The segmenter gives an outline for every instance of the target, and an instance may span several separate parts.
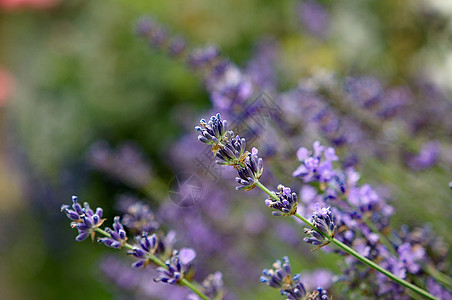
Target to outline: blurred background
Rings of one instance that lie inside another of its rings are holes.
[[[203,179],[204,193],[199,202],[207,203],[219,193],[214,187],[221,184],[228,199],[228,208],[215,207],[216,215],[191,233],[180,232],[188,225],[175,223],[173,214],[196,214],[197,207],[181,208],[169,201],[167,194],[171,180],[179,171],[193,170],[183,164],[191,158],[180,153],[190,150],[188,139],[195,139],[193,129],[200,117],[208,117],[215,104],[205,86],[205,79],[182,62],[146,42],[136,34],[135,23],[143,15],[151,16],[172,34],[183,36],[192,47],[216,44],[223,55],[251,77],[258,54],[265,55],[256,68],[268,67],[272,83],[269,92],[283,111],[286,107],[279,96],[302,84],[322,84],[335,77],[336,83],[363,77],[379,80],[376,89],[409,88],[409,105],[401,107],[401,114],[385,118],[383,134],[369,133],[361,145],[339,148],[343,157],[352,152],[360,159],[356,165],[364,181],[380,187],[397,211],[392,221],[394,229],[403,224],[418,226],[426,223],[450,245],[452,241],[449,228],[452,224],[451,195],[448,184],[452,179],[451,123],[452,59],[452,2],[445,0],[394,1],[390,0],[230,1],[214,2],[205,0],[166,1],[0,0],[0,299],[122,299],[159,297],[113,283],[102,267],[106,254],[123,255],[88,241],[77,243],[65,217],[59,211],[62,202],[69,204],[71,195],[77,194],[81,200],[103,208],[109,220],[120,211],[119,198],[128,197],[145,200],[159,214],[164,228],[178,230],[182,245],[194,247],[206,272],[223,271],[227,287],[242,298],[277,297],[278,291],[268,291],[257,282],[260,271],[282,255],[289,253],[295,269],[306,270],[318,267],[338,269],[335,257],[322,253],[311,254],[308,247],[298,242],[302,237],[300,228],[283,229],[290,234],[282,240],[268,233],[273,228],[289,226],[269,218],[261,195],[254,193],[255,200],[235,191],[230,179]],[[313,132],[312,139],[291,135],[292,148],[286,149],[278,172],[286,181],[297,166],[295,149],[313,139],[330,140]],[[222,252],[197,238],[216,226],[221,227],[218,239],[234,246]],[[341,111],[346,116],[350,110],[358,121],[370,127],[367,115],[350,108],[346,101]],[[237,272],[251,263],[249,280],[237,284]],[[228,256],[234,257],[237,268],[229,270]],[[268,153],[270,163],[279,162],[275,153]],[[390,145],[374,146],[385,138]],[[271,52],[262,54],[262,44]],[[238,234],[234,226],[246,229]],[[277,185],[268,175],[267,182]],[[363,93],[373,93],[369,86]],[[309,118],[301,113],[299,120]]]

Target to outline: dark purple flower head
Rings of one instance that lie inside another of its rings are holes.
[[[239,176],[235,178],[238,184],[240,185],[235,188],[238,190],[244,189],[245,191],[249,191],[255,187],[257,182],[261,176],[263,172],[263,162],[262,158],[258,157],[258,150],[254,147],[250,153],[249,153],[244,162],[244,167],[238,168],[237,172]]]
[[[154,281],[159,282],[163,282],[171,284],[177,284],[183,278],[185,274],[189,272],[193,260],[196,256],[196,252],[190,248],[182,248],[180,251],[174,250],[171,257],[165,263],[167,268],[160,267],[157,269],[159,272],[159,277]]]
[[[282,260],[277,260],[273,265],[273,269],[264,269],[263,274],[260,278],[260,281],[271,287],[280,289],[281,295],[287,296],[287,299],[294,300],[310,299],[329,300],[326,290],[319,288],[315,291],[307,293],[305,288],[301,280],[301,274],[296,274],[292,276],[292,272],[289,260],[286,255]]]
[[[105,231],[110,234],[110,237],[105,237],[97,239],[99,243],[103,243],[105,245],[109,247],[118,249],[124,246],[127,240],[126,232],[125,231],[120,221],[120,217],[117,215],[114,219],[113,229],[107,228],[106,227]]]
[[[208,144],[212,146],[212,152],[215,154],[224,147],[233,134],[227,131],[227,120],[221,120],[221,116],[218,112],[217,115],[211,117],[209,121],[202,119],[200,121],[200,126],[196,126],[195,129],[201,134],[198,136],[198,140],[204,143]]]
[[[83,208],[77,201],[77,196],[72,196],[73,205],[71,210],[68,205],[62,205],[61,210],[62,212],[66,213],[67,217],[71,220],[71,228],[77,228],[78,234],[75,241],[84,241],[89,235],[94,240],[95,233],[94,229],[100,227],[106,219],[102,219],[103,210],[101,208],[97,208],[95,212],[92,210],[87,202],[84,203]]]
[[[132,264],[132,268],[138,268],[142,267],[145,268],[151,261],[151,256],[154,256],[159,250],[159,239],[156,234],[148,235],[144,232],[140,237],[136,237],[136,244],[134,245],[132,250],[127,251],[127,254],[133,255],[138,260]]]
[[[284,256],[282,260],[278,260],[272,265],[274,269],[264,269],[263,274],[260,278],[260,281],[271,287],[278,288],[285,288],[291,285],[292,281],[292,274],[290,263],[288,257]]]
[[[200,124],[202,126],[196,126],[195,129],[201,133],[198,137],[199,140],[212,146],[212,152],[220,159],[216,162],[223,165],[229,165],[234,167],[237,171],[238,175],[235,179],[239,185],[236,189],[243,189],[246,191],[253,189],[261,176],[263,171],[263,160],[257,156],[258,152],[257,148],[253,148],[251,153],[245,150],[246,140],[237,136],[233,139],[234,133],[233,131],[227,131],[227,124],[226,120],[221,120],[219,112],[216,116],[212,116],[208,123],[203,119],[201,119]]]
[[[297,202],[298,198],[295,192],[291,192],[291,189],[280,184],[278,187],[278,192],[276,193],[272,192],[279,198],[279,201],[276,201],[271,197],[265,200],[265,204],[269,207],[275,209],[272,214],[276,216],[285,216],[294,215],[297,211]]]
[[[305,228],[304,232],[312,237],[307,238],[303,238],[305,242],[318,246],[319,247],[314,249],[317,249],[329,243],[329,240],[324,236],[334,237],[336,226],[334,217],[329,207],[321,207],[318,202],[315,206],[315,210],[312,216],[311,221],[313,225],[317,230],[310,228]]]
[[[221,165],[230,165],[235,166],[240,164],[244,162],[250,153],[246,151],[246,141],[244,138],[240,138],[238,135],[234,138],[231,138],[229,142],[216,153],[216,157],[220,159],[215,162]]]

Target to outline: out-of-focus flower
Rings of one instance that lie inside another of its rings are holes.
[[[124,143],[120,145],[115,149],[110,146],[108,142],[100,140],[91,145],[88,155],[88,160],[91,165],[98,170],[106,173],[116,179],[118,179],[127,184],[133,187],[142,188],[152,180],[153,176],[152,168],[145,158],[143,154],[138,147],[131,143]]]
[[[413,169],[418,171],[423,170],[430,168],[436,164],[440,156],[441,150],[441,143],[438,141],[431,141],[424,144],[417,155],[412,158],[408,163],[409,167]]]
[[[299,17],[303,25],[308,31],[310,33],[318,37],[323,38],[328,34],[330,19],[329,13],[327,9],[323,5],[317,1],[313,0],[307,0],[300,3],[298,11]]]

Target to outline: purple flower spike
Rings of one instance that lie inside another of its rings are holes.
[[[159,272],[159,277],[153,280],[156,282],[163,282],[171,284],[177,284],[184,276],[184,275],[190,271],[192,261],[196,255],[196,252],[192,249],[188,248],[184,248],[179,251],[174,250],[170,259],[166,261],[167,268],[160,267],[157,269]]]
[[[255,187],[257,182],[261,176],[263,172],[263,160],[257,156],[258,152],[256,148],[253,148],[252,153],[248,155],[243,163],[244,167],[239,168],[237,172],[239,176],[235,178],[239,186],[235,188],[238,190],[244,189],[245,191],[249,191]]]
[[[68,205],[62,205],[61,209],[71,221],[71,228],[77,228],[78,232],[76,239],[76,241],[84,241],[89,235],[94,241],[95,233],[94,229],[100,227],[106,219],[102,219],[102,214],[103,210],[101,208],[97,208],[95,213],[86,201],[82,207],[78,202],[77,196],[72,196],[72,200],[73,204],[71,210]]]
[[[281,295],[287,296],[287,299],[294,300],[310,299],[321,300],[329,300],[328,296],[327,291],[320,288],[312,292],[307,293],[305,288],[301,281],[301,274],[296,274],[292,276],[291,266],[289,260],[286,255],[282,260],[277,260],[273,265],[273,269],[263,269],[263,275],[260,277],[260,281],[271,287],[280,289]]]
[[[159,240],[156,234],[153,234],[149,236],[144,232],[141,236],[136,238],[136,244],[134,245],[132,250],[127,251],[127,254],[132,255],[139,259],[132,264],[132,268],[137,268],[141,267],[145,268],[151,261],[150,257],[156,254],[159,250]]]
[[[120,221],[120,217],[116,216],[114,219],[113,229],[107,228],[106,227],[105,231],[110,234],[110,237],[99,238],[97,242],[102,243],[107,246],[113,248],[118,249],[122,248],[125,244],[127,240],[126,232],[125,231]]]
[[[304,232],[312,237],[308,238],[304,238],[304,241],[317,246],[313,251],[318,249],[330,243],[324,235],[331,237],[334,237],[336,227],[334,218],[329,207],[321,207],[319,203],[316,203],[315,208],[311,221],[314,226],[317,230],[310,228],[305,228]]]
[[[200,126],[196,126],[195,129],[201,134],[198,136],[198,140],[204,143],[208,144],[212,146],[212,152],[215,154],[225,145],[227,140],[230,139],[233,134],[227,131],[227,121],[222,119],[219,113],[216,115],[211,117],[209,121],[202,119],[200,121]]]
[[[285,216],[294,215],[297,211],[297,201],[298,199],[296,193],[292,192],[291,193],[291,189],[282,185],[278,185],[278,193],[274,194],[279,198],[279,201],[275,201],[274,199],[270,197],[264,201],[267,206],[276,210],[272,214],[276,216]]]

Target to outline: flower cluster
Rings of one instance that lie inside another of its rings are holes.
[[[286,255],[282,260],[277,260],[273,265],[273,269],[264,269],[263,274],[260,278],[260,281],[270,287],[276,288],[280,289],[281,295],[286,296],[288,300],[300,300],[304,299],[321,300],[327,300],[329,299],[327,291],[319,287],[318,290],[307,293],[306,289],[301,281],[301,274],[295,274],[293,276],[289,260]]]
[[[251,153],[245,150],[246,140],[237,136],[234,138],[234,134],[233,130],[227,131],[227,124],[226,120],[221,120],[221,116],[218,112],[214,117],[213,115],[207,123],[204,119],[200,119],[200,126],[196,126],[195,128],[200,134],[197,139],[204,143],[211,145],[211,152],[219,158],[216,163],[224,165],[228,165],[232,166],[237,170],[238,176],[236,180],[239,185],[236,189],[244,189],[245,191],[249,191],[255,187],[263,172],[263,160],[259,157],[257,148],[253,148]]]
[[[254,89],[252,81],[249,75],[244,72],[229,60],[221,56],[219,48],[214,45],[190,49],[185,40],[179,36],[171,36],[166,28],[150,17],[143,17],[138,22],[136,26],[136,32],[140,36],[152,47],[158,50],[168,53],[170,56],[179,58],[184,61],[189,68],[201,76],[216,108],[232,111],[240,111],[244,103],[252,94]]]
[[[95,236],[95,229],[100,227],[106,219],[102,219],[103,211],[102,209],[98,207],[95,212],[92,210],[87,202],[84,203],[83,208],[78,202],[77,196],[72,196],[72,209],[69,208],[69,205],[62,205],[61,209],[71,221],[71,227],[78,229],[78,234],[75,241],[84,241],[89,235],[93,240]]]
[[[202,142],[212,146],[212,151],[215,155],[221,150],[226,151],[225,145],[233,134],[227,131],[227,121],[221,119],[219,112],[216,116],[212,116],[208,122],[204,119],[200,119],[200,126],[196,126],[195,128],[200,134],[197,139]]]
[[[100,238],[99,237],[98,242],[103,244],[109,247],[118,249],[124,246],[127,240],[127,238],[126,233],[122,224],[120,221],[120,218],[121,217],[117,216],[114,218],[113,229],[107,228],[105,230],[110,236],[108,237]]]
[[[302,159],[301,165],[294,174],[306,184],[302,189],[301,196],[306,206],[315,209],[311,221],[315,228],[306,228],[304,232],[311,236],[303,241],[315,245],[319,248],[330,243],[331,238],[335,238],[352,247],[358,254],[375,261],[379,261],[380,265],[402,279],[409,279],[409,273],[421,278],[429,272],[425,267],[428,260],[439,269],[438,263],[433,263],[434,259],[427,249],[427,241],[419,242],[413,239],[413,235],[406,233],[401,236],[389,235],[390,217],[394,211],[376,191],[369,184],[359,185],[359,174],[350,168],[346,170],[334,169],[331,163],[338,160],[333,149],[324,147],[315,141],[312,154],[304,148],[300,148],[298,152]],[[351,288],[361,283],[366,279],[367,287],[374,295],[384,295],[399,299],[404,299],[408,297],[404,288],[380,273],[371,273],[359,262],[351,257],[345,258],[346,266],[341,275],[341,280],[345,281]],[[329,164],[327,175],[318,171],[322,163]],[[316,166],[312,168],[306,166]]]
[[[274,209],[278,211],[271,212],[274,216],[283,216],[294,215],[297,211],[297,194],[291,191],[291,189],[280,184],[277,188],[278,192],[273,195],[279,199],[276,202],[273,197],[269,197],[269,198],[265,200],[265,204],[269,207]]]
[[[320,207],[320,203],[316,203],[316,211],[312,214],[311,222],[314,228],[305,228],[304,232],[312,237],[308,238],[304,238],[304,241],[317,246],[316,250],[317,249],[329,243],[330,239],[334,237],[336,229],[334,218],[329,207]]]
[[[204,299],[209,299],[192,284],[187,283],[192,277],[194,272],[193,267],[193,261],[196,256],[196,252],[190,248],[183,248],[179,250],[173,249],[174,239],[174,232],[170,232],[164,237],[161,232],[154,231],[160,226],[156,223],[154,216],[148,207],[142,203],[136,203],[131,205],[128,210],[130,213],[126,219],[129,226],[135,230],[144,226],[154,232],[149,232],[141,231],[135,238],[135,243],[131,245],[127,243],[127,238],[125,229],[119,216],[114,217],[113,229],[109,228],[101,229],[100,227],[106,219],[101,219],[102,215],[102,208],[97,208],[95,214],[88,203],[84,203],[84,208],[77,202],[77,196],[72,197],[73,204],[71,210],[68,205],[63,205],[61,209],[67,216],[72,221],[71,226],[78,229],[79,234],[76,238],[77,242],[85,239],[90,235],[94,239],[96,232],[105,236],[98,238],[98,242],[103,244],[109,247],[118,249],[124,247],[128,249],[127,254],[134,256],[137,260],[132,264],[132,268],[144,268],[151,264],[157,267],[159,275],[154,281],[172,284],[186,285],[199,295],[203,295]],[[209,292],[216,297],[216,292],[223,294],[224,292],[217,281],[216,289]],[[136,208],[143,209],[144,213],[140,215]],[[203,289],[209,290],[208,283]]]
[[[182,248],[180,251],[174,250],[171,257],[165,262],[166,267],[160,267],[157,269],[160,273],[160,276],[154,281],[158,282],[160,281],[171,284],[175,284],[177,283],[188,274],[192,265],[192,260],[196,257],[196,253],[193,249],[189,248]]]

